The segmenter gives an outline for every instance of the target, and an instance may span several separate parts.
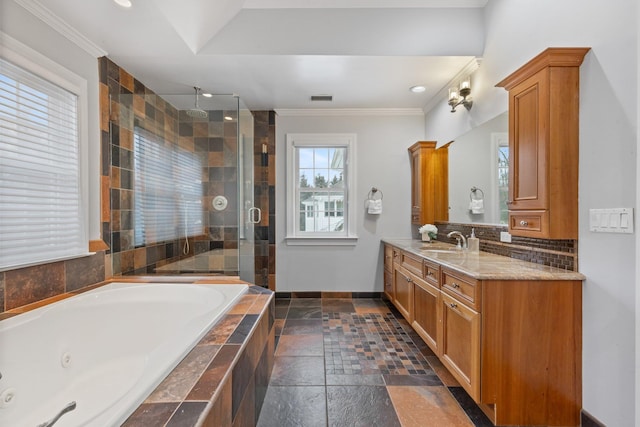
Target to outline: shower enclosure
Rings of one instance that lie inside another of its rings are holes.
[[[110,216],[111,256],[113,275],[145,274],[164,275],[188,274],[197,275],[238,275],[244,280],[254,283],[254,223],[259,222],[261,213],[254,205],[253,154],[253,116],[236,95],[215,95],[205,98],[199,92],[181,95],[156,95],[144,88],[140,93],[112,95],[109,122],[111,148],[109,166]]]

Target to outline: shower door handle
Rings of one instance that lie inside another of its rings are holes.
[[[261,218],[262,214],[261,213],[261,209],[256,207],[253,207],[248,210],[248,223],[257,224],[261,223]],[[257,219],[256,216],[256,212],[257,214]]]

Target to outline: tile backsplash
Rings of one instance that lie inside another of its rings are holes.
[[[567,270],[578,271],[577,240],[556,240],[529,238],[512,236],[512,243],[500,242],[500,232],[507,231],[507,226],[480,224],[435,222],[438,229],[438,240],[451,243],[456,243],[455,239],[445,237],[450,231],[460,231],[466,236],[471,235],[471,229],[475,227],[475,234],[480,240],[480,250],[487,252],[544,265],[551,266]]]

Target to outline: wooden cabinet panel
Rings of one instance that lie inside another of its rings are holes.
[[[423,278],[430,284],[438,288],[440,287],[440,265],[436,263],[425,260],[423,261],[424,267],[424,274]]]
[[[405,269],[410,272],[411,272],[420,277],[424,276],[423,275],[423,259],[417,255],[406,252],[401,252],[400,265]]]
[[[442,282],[441,289],[459,300],[480,311],[480,286],[479,282],[472,278],[457,272],[442,268],[442,274],[441,272]]]
[[[448,220],[448,144],[436,150],[436,141],[419,141],[408,149],[410,154],[412,183],[411,192],[411,224],[420,225]]]
[[[499,425],[536,425],[575,426],[580,425],[582,340],[581,318],[582,314],[581,293],[582,285],[581,281],[483,281],[482,343],[482,382],[481,403],[495,405],[494,421]]]
[[[410,273],[400,267],[396,267],[394,270],[393,282],[394,280],[394,298],[393,302],[396,307],[409,323],[413,322],[412,312],[411,311],[413,291],[413,285]]]
[[[384,285],[384,292],[387,298],[392,302],[394,301],[395,297],[394,293],[393,276],[393,272],[394,268],[393,264],[394,258],[394,251],[393,247],[389,245],[384,245],[384,275],[383,279]]]
[[[442,328],[441,361],[475,401],[480,401],[480,314],[443,292],[441,292]]]
[[[412,326],[420,336],[437,356],[440,352],[439,346],[441,341],[442,329],[440,299],[440,293],[439,289],[420,279],[414,278],[413,311],[413,321]]]
[[[509,91],[509,198],[508,205],[510,213],[509,231],[516,236],[556,239],[578,239],[578,162],[579,132],[578,121],[579,111],[579,68],[589,48],[549,48],[502,81],[496,85]],[[520,211],[544,211],[544,215],[530,219],[540,221],[535,225],[526,227],[521,225],[523,220],[517,218]]]

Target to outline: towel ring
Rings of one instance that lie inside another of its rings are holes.
[[[484,194],[482,190],[481,189],[474,186],[472,188],[471,186],[471,191],[469,196],[470,198],[470,200],[474,200],[474,195],[476,196],[475,199],[475,200],[479,200],[484,199]],[[480,198],[479,196],[478,198],[477,195],[478,190],[481,194]]]
[[[371,187],[373,188],[369,191],[367,198],[369,200],[375,200],[375,196],[379,191],[380,195],[380,200],[384,199],[383,198],[383,192],[375,187]]]

